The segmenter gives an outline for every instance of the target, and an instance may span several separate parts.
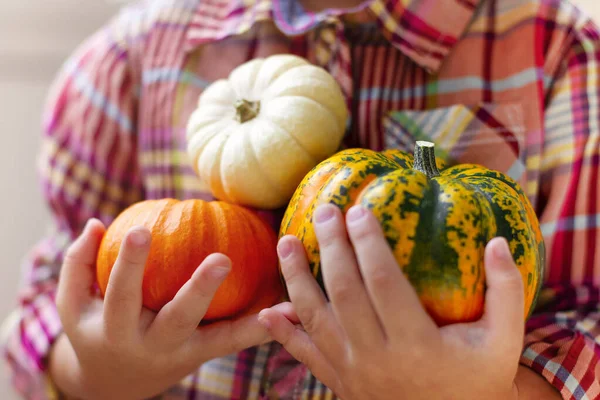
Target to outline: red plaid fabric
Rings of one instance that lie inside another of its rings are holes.
[[[48,349],[62,330],[54,303],[55,288],[64,250],[80,231],[88,217],[97,217],[107,224],[128,204],[146,198],[211,198],[194,174],[186,155],[185,126],[202,90],[248,59],[279,53],[295,53],[329,70],[343,88],[351,113],[345,145],[380,149],[392,147],[411,150],[416,139],[433,140],[447,162],[477,162],[505,172],[520,182],[539,215],[548,251],[545,284],[537,312],[529,319],[521,362],[536,371],[557,388],[565,399],[600,399],[598,284],[600,280],[599,184],[600,122],[599,91],[600,40],[597,26],[565,0],[371,0],[354,9],[310,12],[291,0],[156,0],[139,2],[127,8],[80,47],[65,64],[50,93],[44,117],[40,171],[43,190],[54,215],[55,233],[38,243],[26,264],[26,277],[14,315],[5,324],[5,355],[12,369],[14,386],[26,399],[49,399],[46,375]],[[277,344],[269,344],[209,362],[157,398],[248,399],[329,399],[335,396]]]

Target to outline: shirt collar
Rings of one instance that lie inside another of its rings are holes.
[[[368,0],[354,9],[331,9],[316,13],[306,11],[297,0],[218,0],[206,1],[200,0],[194,13],[186,37],[186,49],[192,49],[201,44],[223,39],[229,36],[246,33],[256,22],[270,20],[284,33],[291,36],[303,34],[312,29],[321,22],[338,19],[342,15],[366,9],[373,15],[388,40],[396,47],[421,66],[432,72],[436,72],[466,29],[480,0]]]

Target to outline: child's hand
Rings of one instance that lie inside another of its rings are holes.
[[[470,399],[507,400],[517,398],[518,393],[514,384],[522,348],[524,330],[523,314],[524,300],[522,280],[503,239],[494,239],[486,248],[485,257],[487,284],[485,314],[480,321],[438,328],[423,308],[414,290],[399,268],[375,218],[371,213],[356,207],[347,213],[348,242],[342,214],[336,206],[327,205],[319,208],[315,215],[315,228],[320,247],[322,272],[331,303],[326,300],[310,271],[302,244],[294,237],[285,237],[280,241],[279,250],[282,267],[292,303],[304,330],[298,327],[278,310],[270,309],[261,311],[259,318],[269,330],[273,339],[281,342],[293,356],[308,366],[315,376],[343,399]]]
[[[174,299],[157,314],[142,307],[142,284],[145,261],[148,254],[151,235],[146,228],[135,228],[128,232],[112,272],[104,301],[93,295],[91,290],[94,280],[94,266],[99,245],[104,229],[100,222],[94,220],[89,222],[84,232],[69,249],[64,261],[56,298],[57,307],[66,333],[59,338],[50,356],[50,372],[58,387],[68,395],[88,399],[140,399],[156,395],[186,376],[207,360],[239,351],[269,340],[268,334],[254,315],[231,322],[222,322],[199,328],[199,324],[209,305],[216,290],[231,268],[229,259],[222,255],[208,256],[191,278],[180,290]]]

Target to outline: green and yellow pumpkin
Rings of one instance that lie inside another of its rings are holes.
[[[504,174],[475,164],[460,164],[446,168],[443,162],[435,157],[433,142],[417,142],[414,155],[397,150],[378,152],[365,149],[346,149],[321,162],[306,175],[295,192],[284,215],[279,235],[296,235],[304,244],[313,274],[323,289],[318,245],[313,228],[312,215],[317,206],[324,203],[334,203],[345,212],[353,205],[360,204],[371,210],[381,223],[386,238],[400,267],[415,289],[426,310],[439,325],[478,320],[483,313],[485,290],[484,249],[489,240],[497,236],[505,237],[508,241],[515,262],[523,278],[525,299],[524,320],[530,315],[542,283],[545,260],[545,247],[538,220],[529,200],[516,182]]]

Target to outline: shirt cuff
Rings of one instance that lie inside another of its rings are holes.
[[[532,317],[527,324],[527,333],[525,337],[525,344],[520,363],[537,372],[559,391],[564,399],[593,399],[600,398],[600,377],[598,373],[598,367],[600,348],[591,337],[586,335],[586,328],[595,329],[600,325],[600,320],[589,317],[578,318],[578,313],[550,313]]]
[[[48,374],[48,357],[52,346],[57,338],[62,332],[62,327],[54,301],[54,294],[46,292],[38,295],[25,302],[4,321],[1,328],[2,342],[6,359],[11,373],[12,383],[15,390],[27,399],[46,399],[53,400],[62,398]]]

